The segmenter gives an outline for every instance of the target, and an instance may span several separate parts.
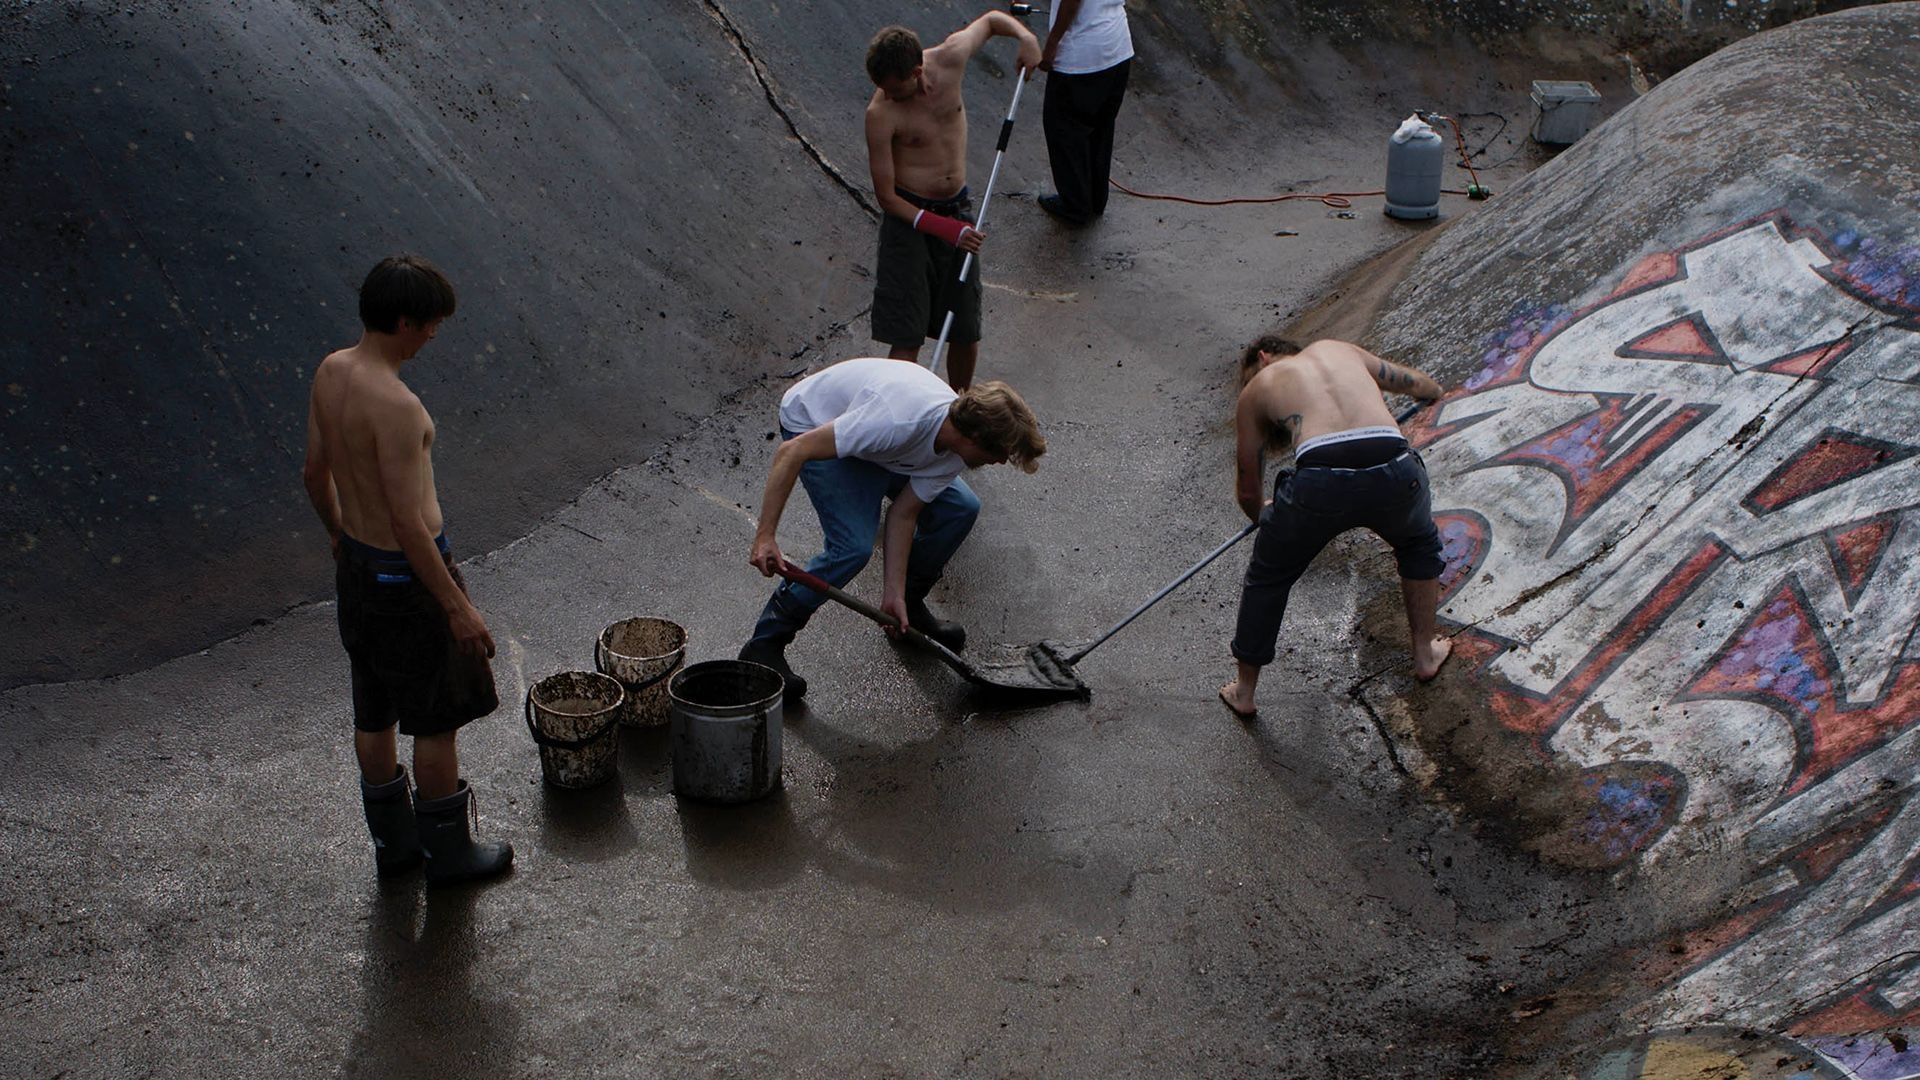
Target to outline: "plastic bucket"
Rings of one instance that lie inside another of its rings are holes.
[[[684,659],[687,634],[679,624],[663,618],[638,616],[607,625],[595,643],[596,669],[620,681],[626,692],[626,701],[620,721],[631,726],[655,726],[667,723],[671,713],[666,681],[680,668]]]
[[[545,781],[558,787],[575,789],[595,786],[612,778],[616,772],[617,724],[626,695],[620,683],[609,676],[593,672],[568,671],[545,677],[528,688],[525,710],[529,732],[538,746]]]
[[[688,798],[727,803],[745,802],[764,796],[781,785],[782,676],[766,666],[738,660],[715,660],[690,665],[668,681],[672,710],[670,743],[675,794]]]

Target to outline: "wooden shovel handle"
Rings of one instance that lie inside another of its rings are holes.
[[[781,576],[822,594],[860,613],[884,628],[898,629],[915,644],[952,656],[951,652],[910,626],[899,626],[895,620],[875,607],[857,598],[817,576],[783,559],[776,569]]]

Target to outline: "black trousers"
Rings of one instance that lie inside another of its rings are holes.
[[[1102,71],[1085,74],[1048,74],[1043,113],[1043,123],[1053,177],[1063,216],[1083,220],[1104,212],[1107,202],[1115,122],[1128,85],[1131,62],[1130,58]]]
[[[1384,464],[1362,469],[1309,466],[1281,470],[1275,481],[1273,502],[1262,511],[1254,548],[1246,574],[1231,653],[1238,660],[1260,667],[1272,663],[1291,588],[1317,554],[1339,534],[1353,528],[1367,528],[1392,544],[1402,579],[1419,581],[1437,579],[1446,568],[1443,545],[1432,517],[1428,475],[1419,454],[1409,451]]]

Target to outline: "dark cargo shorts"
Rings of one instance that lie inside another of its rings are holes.
[[[949,344],[967,344],[981,340],[981,264],[976,255],[964,286],[957,278],[966,253],[940,239],[915,230],[910,223],[885,214],[880,225],[872,315],[873,340],[897,347],[918,347],[927,338],[937,338],[950,308],[954,313],[954,326],[948,337]],[[896,188],[912,204],[932,212],[970,222],[974,220],[968,192],[964,189],[952,200],[932,201]]]
[[[1423,462],[1411,448],[1381,464],[1365,468],[1303,466],[1281,470],[1276,477],[1272,503],[1262,511],[1254,548],[1245,577],[1231,653],[1237,659],[1259,667],[1272,662],[1291,587],[1300,578],[1316,555],[1339,534],[1353,528],[1368,528],[1392,545],[1402,579],[1420,581],[1438,578],[1445,568],[1442,543],[1431,515],[1430,482]]]
[[[380,732],[398,725],[401,735],[422,736],[446,733],[493,712],[499,704],[491,669],[486,658],[466,654],[458,648],[445,614],[429,590],[415,578],[403,553],[375,548],[343,535],[336,570],[339,630],[351,665],[354,726],[359,731]],[[438,541],[450,573],[464,593],[465,585],[442,537]]]

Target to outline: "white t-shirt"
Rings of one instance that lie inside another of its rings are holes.
[[[1131,58],[1134,54],[1123,0],[1084,0],[1074,21],[1062,37],[1057,50],[1052,70],[1062,74],[1085,74],[1103,71]],[[1050,31],[1060,12],[1057,3],[1051,9],[1049,24]]]
[[[862,459],[908,477],[913,492],[925,502],[933,502],[967,466],[954,452],[935,450],[934,441],[957,395],[945,381],[917,363],[884,358],[860,358],[839,362],[798,382],[783,395],[778,417],[783,429],[799,434],[832,422],[838,456]]]

